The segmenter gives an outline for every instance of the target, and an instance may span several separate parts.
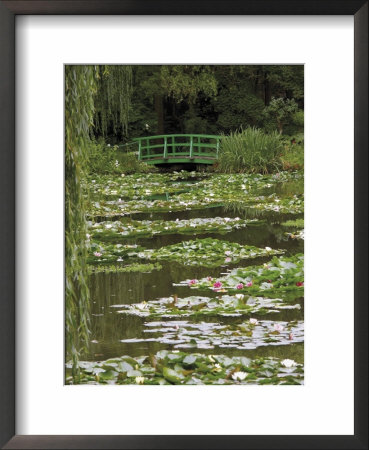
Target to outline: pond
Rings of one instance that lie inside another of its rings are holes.
[[[89,256],[89,279],[92,314],[90,350],[81,363],[82,373],[81,383],[152,384],[302,384],[304,356],[303,217],[303,173],[294,172],[271,175],[223,174],[204,174],[193,172],[176,172],[126,176],[99,176],[86,180],[85,186],[89,186],[89,229],[87,237],[91,245]]]

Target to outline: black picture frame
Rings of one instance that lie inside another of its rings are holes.
[[[368,213],[368,2],[364,0],[111,0],[23,0],[0,1],[0,246],[1,251],[0,270],[0,445],[7,449],[95,449],[99,448],[120,449],[218,449],[222,448],[233,449],[368,449]],[[354,161],[355,168],[354,259],[355,355],[354,392],[355,407],[354,422],[354,436],[325,436],[252,436],[248,435],[226,436],[135,436],[131,435],[115,436],[15,436],[15,298],[16,290],[15,267],[15,161],[15,17],[22,14],[71,14],[102,15],[106,14],[139,15],[197,14],[214,15],[354,15],[355,100]]]

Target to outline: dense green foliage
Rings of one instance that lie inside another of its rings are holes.
[[[303,81],[304,71],[303,66],[293,65],[264,66],[258,65],[238,66],[216,65],[192,66],[185,65],[177,66],[133,66],[133,90],[129,124],[127,136],[120,135],[120,139],[146,135],[182,133],[228,134],[242,127],[257,127],[272,131],[285,128],[289,135],[303,131],[303,112],[304,102]],[[275,102],[287,105],[288,113],[283,113],[282,117],[272,109]]]
[[[275,123],[277,127],[280,134],[282,134],[284,126],[291,122],[294,117],[298,111],[298,106],[294,99],[273,98],[269,105],[265,107],[264,112],[265,117]]]

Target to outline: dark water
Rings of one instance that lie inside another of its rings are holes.
[[[268,258],[257,258],[257,259],[242,261],[234,265],[225,265],[214,269],[185,266],[177,263],[160,261],[163,269],[149,273],[101,273],[90,275],[90,287],[92,306],[92,338],[91,349],[88,359],[99,360],[125,355],[138,356],[156,353],[158,350],[174,348],[172,344],[150,340],[147,331],[147,324],[150,319],[118,313],[115,305],[131,304],[169,296],[176,294],[180,297],[199,295],[211,297],[217,294],[211,291],[198,291],[183,287],[173,286],[173,284],[189,278],[199,279],[208,276],[216,277],[234,267],[259,264],[265,262]],[[219,207],[177,212],[135,214],[131,216],[136,220],[166,220],[187,219],[199,217],[235,217],[264,219],[265,223],[254,225],[225,234],[183,234],[159,235],[149,238],[124,239],[124,243],[135,243],[148,248],[157,248],[195,238],[210,237],[260,247],[269,247],[286,250],[286,254],[303,253],[303,241],[288,239],[283,232],[287,231],[279,223],[292,218],[302,217],[302,215],[281,214],[273,212],[235,211]],[[303,362],[303,343],[291,343],[287,345],[269,345],[246,350],[232,348],[216,347],[208,350],[193,348],[188,351],[215,354],[242,355],[252,358],[259,356],[272,356],[293,359],[298,362]],[[304,321],[304,302],[301,297],[294,302],[301,304],[301,309],[282,310],[277,314],[259,317],[252,315],[259,320]],[[186,318],[187,321],[229,324],[241,323],[246,318],[232,317],[207,317],[199,319]],[[301,183],[292,182],[282,184],[273,189],[269,189],[267,193],[276,192],[280,195],[288,195],[301,192]],[[134,342],[121,342],[131,338]]]

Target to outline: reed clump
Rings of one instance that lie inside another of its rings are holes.
[[[281,156],[283,152],[283,145],[280,136],[277,132],[268,134],[257,128],[253,128],[249,127],[222,137],[219,153],[218,171],[226,173],[242,172],[259,173],[269,173],[279,171],[282,166]]]

